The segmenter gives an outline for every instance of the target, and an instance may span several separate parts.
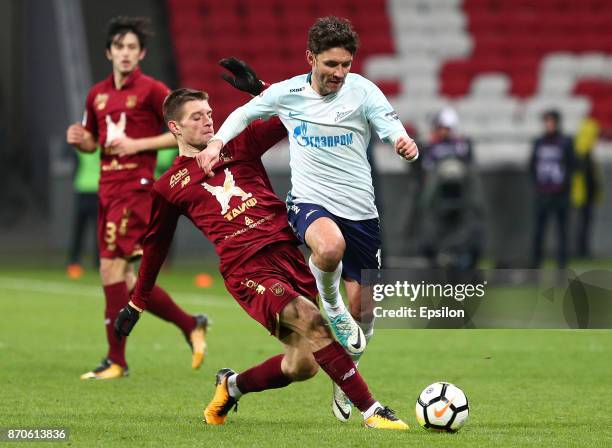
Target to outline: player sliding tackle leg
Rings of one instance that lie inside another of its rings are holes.
[[[407,425],[395,416],[394,411],[382,405],[374,399],[351,358],[338,342],[334,340],[323,318],[315,304],[302,296],[298,296],[285,306],[280,313],[280,339],[284,347],[284,353],[272,357],[260,364],[238,374],[229,368],[221,369],[216,376],[216,388],[213,398],[203,412],[204,422],[211,425],[220,425],[225,424],[229,411],[236,406],[241,397],[249,393],[285,387],[296,381],[303,381],[311,378],[316,374],[319,367],[336,383],[363,415],[364,426],[372,428],[401,430],[408,429]],[[139,313],[131,303],[122,310],[115,324],[118,336],[129,335],[139,318]]]
[[[319,367],[336,383],[362,413],[364,421],[364,426],[382,429],[408,429],[407,425],[396,417],[392,410],[383,406],[373,398],[367,386],[350,357],[339,343],[334,340],[317,307],[312,301],[300,296],[291,301],[280,313],[281,334],[280,339],[284,347],[284,353],[275,356],[258,365],[238,374],[227,368],[219,371],[216,380],[217,384],[214,397],[204,411],[204,421],[209,424],[217,425],[224,424],[229,411],[244,394],[285,387],[295,381],[307,380],[315,375]]]

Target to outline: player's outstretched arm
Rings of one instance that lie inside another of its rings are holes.
[[[149,224],[143,244],[143,254],[140,265],[136,284],[131,295],[131,304],[137,310],[145,310],[152,290],[169,250],[179,217],[181,213],[178,208],[163,197],[155,188],[152,193],[152,204]]]
[[[222,72],[221,77],[235,88],[255,96],[259,95],[265,88],[267,84],[260,80],[253,69],[245,62],[239,59],[232,57],[219,60],[219,65],[231,72],[233,76],[223,73]]]
[[[81,123],[74,123],[68,127],[66,134],[66,139],[68,144],[72,145],[80,151],[90,153],[96,151],[97,147],[96,141],[91,133],[85,129]]]

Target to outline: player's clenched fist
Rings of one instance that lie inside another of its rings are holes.
[[[68,127],[66,137],[68,144],[73,145],[80,151],[88,152],[92,152],[96,150],[97,145],[91,133],[84,128],[82,124],[78,123],[74,123]]]
[[[397,153],[407,161],[415,161],[418,157],[418,148],[415,142],[410,137],[406,136],[401,136],[395,143],[395,149]]]
[[[120,311],[114,323],[114,327],[115,335],[120,339],[124,336],[128,336],[139,319],[141,311],[134,306],[130,302]]]
[[[79,123],[74,123],[68,127],[67,132],[67,144],[79,146],[84,143],[85,135],[85,128]]]
[[[212,167],[217,163],[219,159],[219,155],[222,148],[223,143],[219,140],[212,139],[208,144],[206,148],[200,152],[195,156],[198,166],[203,170],[206,175],[210,177],[212,174]]]

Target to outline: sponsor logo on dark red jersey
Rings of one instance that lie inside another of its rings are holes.
[[[94,100],[94,104],[95,106],[98,110],[102,110],[105,108],[109,98],[109,94],[106,94],[100,93],[98,94],[97,94]]]
[[[126,108],[133,108],[136,106],[137,102],[137,95],[128,95],[126,99],[126,103],[125,104]]]
[[[262,224],[272,221],[276,214],[273,213],[262,218],[247,225],[239,230],[232,233],[224,237],[225,240],[233,238],[242,235],[251,230],[256,229]]]
[[[181,187],[183,187],[189,183],[190,179],[189,172],[187,168],[183,168],[177,172],[172,175],[169,182],[170,188],[172,188],[178,184],[181,180]]]
[[[270,287],[270,289],[274,295],[278,296],[282,296],[285,292],[285,290],[283,286],[279,283],[277,282]]]
[[[251,198],[234,208],[229,212],[224,215],[224,218],[229,221],[231,221],[236,217],[240,215],[250,208],[254,207],[257,203],[256,198]],[[247,225],[251,225],[248,222]]]
[[[138,167],[138,163],[131,163],[121,164],[116,160],[118,159],[112,159],[110,164],[102,164],[102,168],[101,168],[103,172],[112,171],[130,170],[134,169]]]
[[[128,226],[130,215],[131,217],[132,211],[129,209],[124,207],[123,211],[123,215],[120,221],[119,230],[119,234],[124,237],[127,233]]]
[[[256,291],[256,293],[261,295],[265,293],[266,289],[264,286],[250,279],[246,279],[241,282],[241,285],[254,290]]]
[[[230,170],[226,168],[224,169],[225,179],[223,184],[219,186],[211,185],[205,182],[201,184],[205,189],[215,197],[221,206],[221,213],[227,221],[231,221],[248,209],[255,206],[257,202],[256,198],[252,197],[252,194],[245,191],[237,185]],[[230,201],[232,197],[239,197],[243,202],[230,210]]]

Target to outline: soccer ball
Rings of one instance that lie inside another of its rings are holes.
[[[421,393],[416,402],[416,415],[418,423],[424,428],[432,431],[454,432],[458,431],[466,423],[469,413],[469,406],[467,398],[463,391],[454,385],[446,382],[436,382],[426,387]]]

